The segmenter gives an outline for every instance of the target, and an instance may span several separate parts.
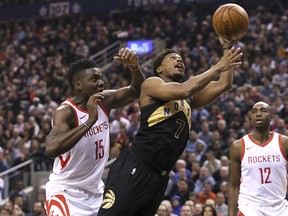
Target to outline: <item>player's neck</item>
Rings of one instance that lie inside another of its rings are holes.
[[[88,101],[86,101],[82,98],[80,96],[80,98],[76,96],[73,96],[72,100],[77,106],[83,110],[87,110],[87,105],[86,107],[87,102]]]
[[[251,135],[254,140],[261,144],[263,144],[267,142],[270,138],[272,134],[270,131],[262,131],[254,130]]]

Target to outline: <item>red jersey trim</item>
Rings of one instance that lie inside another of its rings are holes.
[[[74,102],[75,101],[70,100],[72,99],[67,98],[66,100],[67,100],[75,106],[79,111],[89,114],[88,112],[78,107]],[[99,106],[103,111],[106,115],[108,118],[109,114],[108,112],[102,104],[98,103]]]
[[[99,106],[103,111],[106,115],[108,117],[109,117],[109,113],[108,112],[103,105],[99,103],[98,106],[99,104]]]
[[[250,134],[248,134],[249,139],[255,144],[261,147],[264,147],[271,142],[271,141],[274,137],[274,132],[271,132],[271,136],[270,137],[265,143],[261,144],[257,141],[253,139],[252,135]]]
[[[283,156],[286,160],[287,162],[288,159],[283,148],[282,139],[281,140],[281,136],[279,133],[278,141],[280,150]]]
[[[67,156],[66,160],[64,160],[62,155],[59,156],[59,158],[61,165],[61,170],[63,170],[67,165],[70,160],[70,155],[71,155],[69,151],[68,158]]]
[[[245,149],[245,143],[244,138],[241,138],[242,144],[242,150],[240,159],[242,162],[243,157],[244,159]]]
[[[80,111],[88,114],[88,112],[82,109],[75,104],[74,101],[69,98],[65,99],[67,100],[72,104]]]

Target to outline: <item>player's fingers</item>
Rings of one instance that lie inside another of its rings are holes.
[[[235,61],[241,58],[243,54],[242,52],[232,58],[232,61]]]
[[[120,62],[122,62],[122,57],[118,56],[115,56],[113,57],[115,61]]]
[[[129,60],[131,60],[136,56],[136,52],[134,51],[132,51],[130,56]]]
[[[119,56],[125,56],[127,49],[128,48],[121,48],[118,53]]]
[[[240,62],[235,62],[231,65],[234,66],[241,65],[242,64],[241,60]]]

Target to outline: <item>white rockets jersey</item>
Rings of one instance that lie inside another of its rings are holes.
[[[239,198],[239,202],[244,201],[254,202],[258,205],[265,206],[271,206],[283,201],[285,199],[287,187],[287,174],[286,167],[287,159],[283,151],[280,137],[280,134],[272,132],[270,139],[265,144],[261,145],[252,139],[251,133],[242,138],[243,147],[241,165],[241,180]]]
[[[103,193],[104,185],[101,179],[105,166],[109,156],[110,137],[109,130],[109,125],[108,114],[101,105],[97,105],[98,113],[98,119],[88,132],[86,133],[70,151],[63,154],[56,158],[55,159],[52,172],[49,178],[50,182],[70,186],[76,188],[83,189],[94,193],[101,194]],[[62,105],[66,104],[72,107],[75,113],[76,122],[77,126],[88,120],[89,114],[75,105],[73,101],[67,98],[62,104]]]

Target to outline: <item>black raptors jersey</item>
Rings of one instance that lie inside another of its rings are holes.
[[[160,170],[171,170],[173,166],[184,150],[188,139],[191,122],[191,108],[187,100],[162,101],[158,100],[156,102],[141,109],[141,122],[139,130],[132,145],[138,150],[138,152],[149,165]]]

